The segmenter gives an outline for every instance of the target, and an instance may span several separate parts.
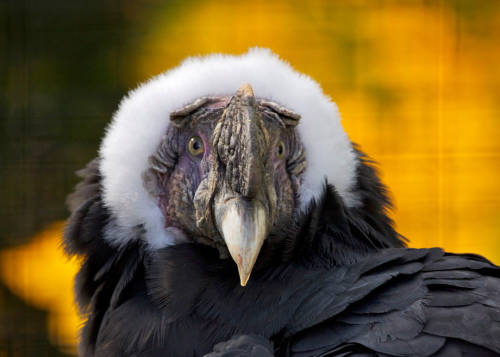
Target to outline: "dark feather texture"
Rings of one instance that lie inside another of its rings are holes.
[[[252,335],[239,335],[241,336],[236,336],[227,341],[215,345],[213,352],[206,355],[206,357],[272,357],[272,346],[269,341],[260,336]]]
[[[137,227],[133,242],[119,248],[111,246],[103,237],[112,234],[121,234],[114,229],[113,217],[102,204],[99,186],[100,176],[95,161],[84,172],[84,180],[70,200],[73,211],[65,235],[67,252],[83,256],[83,265],[77,277],[76,291],[81,309],[89,317],[83,331],[80,352],[87,356],[200,356],[209,353],[209,357],[247,356],[265,356],[273,354],[279,356],[488,356],[500,354],[500,269],[480,256],[446,254],[439,249],[406,249],[385,212],[389,203],[373,169],[364,163],[359,170],[359,188],[365,209],[347,209],[333,187],[326,185],[322,199],[312,204],[307,214],[299,217],[284,239],[276,241],[276,246],[263,248],[263,258],[258,261],[248,285],[241,288],[232,260],[221,260],[216,249],[200,244],[181,244],[156,251],[146,250],[141,242],[141,227]]]

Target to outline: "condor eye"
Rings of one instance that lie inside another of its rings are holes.
[[[283,159],[286,155],[285,145],[284,145],[283,141],[280,140],[276,148],[276,157],[279,159]]]
[[[204,147],[202,139],[198,136],[194,136],[189,139],[188,145],[188,149],[189,153],[193,156],[197,156],[201,155],[204,151]]]

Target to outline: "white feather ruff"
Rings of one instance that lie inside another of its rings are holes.
[[[155,200],[146,190],[143,184],[142,174],[148,167],[148,159],[156,150],[169,125],[169,113],[203,96],[210,95],[233,95],[242,83],[250,83],[256,96],[272,100],[300,114],[301,118],[298,130],[306,151],[307,167],[299,193],[302,210],[313,199],[320,195],[325,179],[333,184],[347,206],[356,206],[357,202],[353,189],[358,161],[350,141],[342,127],[337,107],[322,91],[318,83],[307,76],[297,72],[269,50],[256,48],[245,54],[238,56],[216,54],[204,57],[188,58],[179,66],[153,78],[132,91],[123,99],[108,128],[100,149],[104,202],[117,219],[117,224],[125,229],[142,224],[146,231],[146,238],[151,248],[158,248],[175,243],[173,235],[165,228],[163,216]],[[122,241],[113,241],[114,245],[126,243]]]

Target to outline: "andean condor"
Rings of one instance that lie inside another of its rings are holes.
[[[341,125],[336,107],[311,78],[299,73],[268,50],[254,49],[241,56],[215,55],[185,60],[179,67],[159,75],[132,91],[121,103],[106,133],[97,157],[80,173],[83,179],[68,200],[72,213],[65,231],[66,252],[82,257],[82,266],[76,278],[76,295],[81,311],[88,318],[82,331],[79,353],[85,356],[500,356],[500,268],[478,255],[445,253],[440,249],[408,249],[386,213],[391,204],[371,162],[348,138]]]

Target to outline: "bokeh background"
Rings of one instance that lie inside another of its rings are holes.
[[[216,52],[242,53],[252,46],[267,46],[291,63],[296,69],[314,77],[339,106],[348,135],[379,163],[384,182],[391,188],[396,207],[393,217],[412,247],[442,246],[451,251],[479,253],[500,264],[500,17],[500,0],[399,1],[393,0],[339,1],[235,0],[145,1],[120,0],[74,1],[0,0],[0,356],[60,356],[74,354],[80,320],[73,304],[71,281],[79,262],[65,257],[60,248],[61,230],[68,213],[63,201],[77,181],[73,172],[95,157],[102,133],[121,97],[142,81],[178,64],[185,56]]]

